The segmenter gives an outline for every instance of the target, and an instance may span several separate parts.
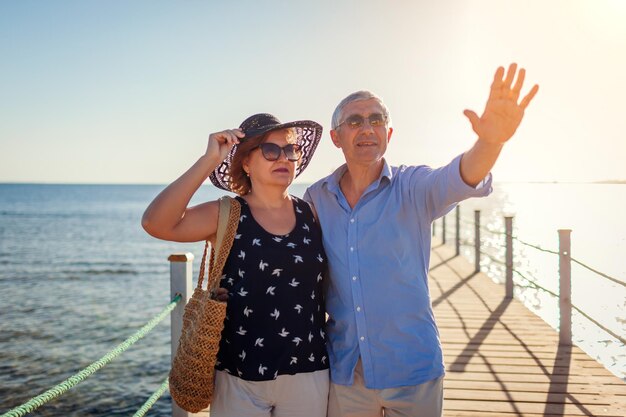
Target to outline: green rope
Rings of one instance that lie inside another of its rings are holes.
[[[159,388],[154,392],[151,396],[143,405],[132,417],[143,417],[147,412],[154,404],[163,394],[168,388],[168,378],[166,378]]]
[[[74,375],[52,388],[21,405],[0,416],[1,417],[20,417],[35,410],[42,405],[59,396],[75,386],[100,369],[116,357],[126,350],[137,341],[143,337],[149,332],[173,310],[181,299],[181,295],[177,295],[164,310],[151,320],[138,331],[100,359]]]

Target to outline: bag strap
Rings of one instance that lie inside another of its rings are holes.
[[[220,253],[220,249],[223,243],[228,224],[231,207],[231,198],[224,196],[219,199],[218,229],[217,229],[215,249],[215,253]]]
[[[216,241],[215,248],[211,248],[210,263],[207,286],[208,291],[217,289],[219,285],[219,281],[224,265],[232,247],[239,221],[240,211],[240,204],[236,199],[224,196],[219,199],[218,227],[216,234]],[[200,268],[197,288],[201,288],[205,273],[206,265],[206,260],[210,241],[206,240],[205,246]]]

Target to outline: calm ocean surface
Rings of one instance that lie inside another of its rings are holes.
[[[140,226],[142,211],[163,186],[141,185],[50,185],[0,184],[0,398],[0,413],[18,405],[58,383],[98,359],[137,330],[169,303],[169,273],[168,254],[176,252],[191,252],[196,256],[195,271],[203,248],[202,243],[182,244],[159,241],[147,235]],[[498,184],[492,197],[462,203],[463,239],[472,242],[473,209],[481,209],[483,227],[502,231],[502,213],[515,213],[515,235],[524,241],[552,250],[558,250],[557,228],[572,228],[572,257],[622,281],[626,278],[626,185],[574,184]],[[74,415],[91,416],[132,415],[158,387],[167,374],[170,360],[169,323],[167,318],[148,335],[104,368],[61,397],[41,407],[35,414],[45,416]],[[573,285],[573,303],[619,335],[626,335],[626,289],[572,264]],[[577,344],[622,378],[626,375],[626,347],[581,319],[576,319],[573,332]],[[546,287],[558,293],[558,257],[516,244],[516,268]],[[558,322],[553,298],[533,290],[525,290],[517,295],[553,326]],[[502,235],[483,233],[484,249],[494,257],[502,257]],[[148,414],[152,416],[170,416],[170,397],[166,393]],[[194,203],[218,197],[222,192],[205,185],[194,198]],[[495,281],[502,281],[500,265],[484,258],[484,267]],[[448,240],[452,240],[454,216],[448,215]],[[291,190],[300,197],[306,186],[297,184]],[[464,247],[464,255],[473,260],[472,247]]]

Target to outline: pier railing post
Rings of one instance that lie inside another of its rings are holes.
[[[558,229],[559,239],[559,311],[560,315],[559,326],[559,343],[562,345],[571,345],[572,341],[571,324],[572,307],[571,298],[571,230],[567,229]]]
[[[173,299],[177,294],[181,294],[181,302],[179,302],[171,314],[171,358],[174,358],[178,345],[182,330],[184,309],[193,292],[192,264],[194,257],[192,253],[171,254],[168,258],[170,265],[170,295]],[[203,411],[197,414],[190,413],[182,409],[172,400],[172,417],[209,416]]]
[[[505,216],[505,227],[506,247],[505,262],[506,266],[505,283],[505,299],[512,299],[514,290],[513,277],[513,216]]]
[[[474,213],[475,224],[474,231],[474,239],[475,261],[475,272],[480,272],[480,210],[475,210]]]
[[[460,207],[461,206],[457,205],[455,211],[455,256],[459,256],[460,254]]]

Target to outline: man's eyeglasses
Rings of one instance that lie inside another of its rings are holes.
[[[379,127],[385,125],[387,121],[387,117],[380,113],[374,113],[366,117],[357,114],[348,116],[345,120],[337,125],[335,129],[344,124],[348,126],[353,129],[361,128],[367,118],[369,122],[370,126],[375,127]]]
[[[288,144],[282,147],[276,144],[267,142],[266,143],[262,143],[258,146],[261,150],[263,156],[266,160],[271,161],[275,161],[279,159],[282,151],[285,155],[285,156],[289,161],[294,162],[298,161],[302,157],[302,152],[300,146],[296,144]]]

